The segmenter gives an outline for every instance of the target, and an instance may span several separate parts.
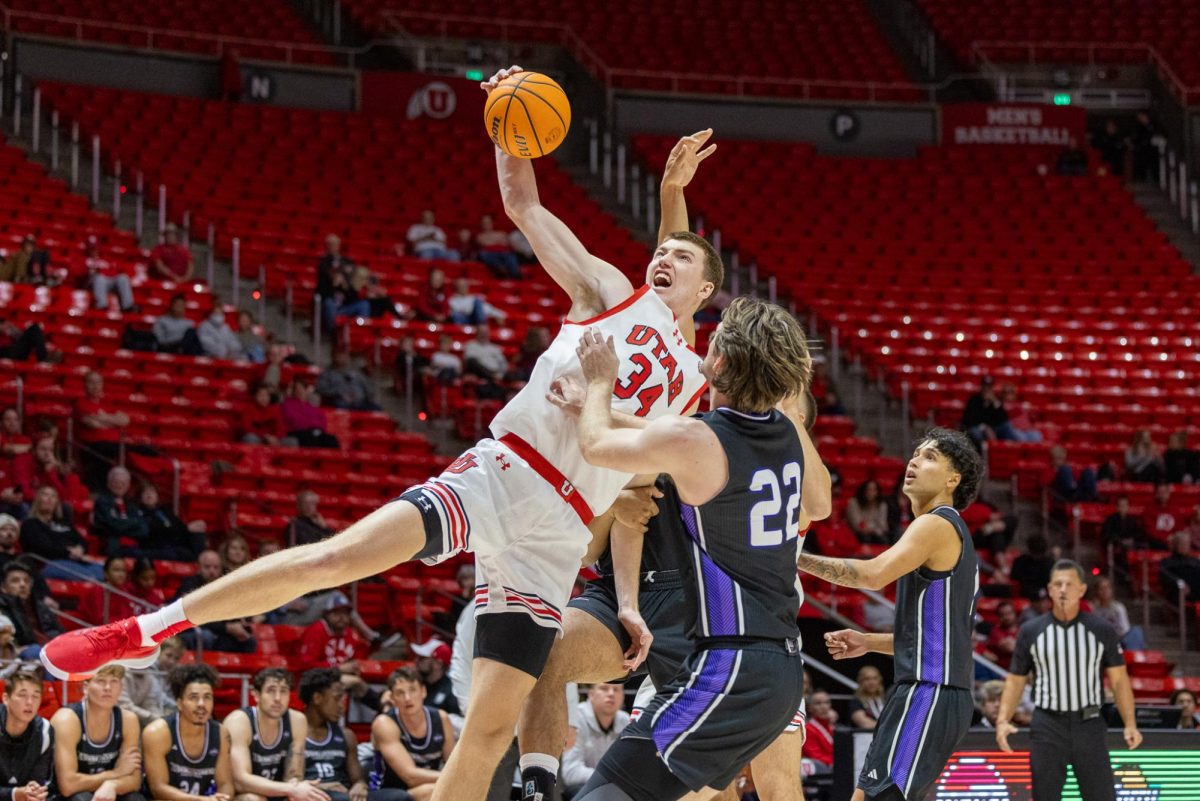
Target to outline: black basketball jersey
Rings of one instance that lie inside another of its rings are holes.
[[[947,505],[929,512],[952,523],[961,543],[960,557],[954,568],[948,571],[932,571],[921,567],[901,577],[897,587],[894,644],[896,682],[921,681],[969,689],[974,687],[973,639],[975,600],[979,585],[979,570],[970,532],[958,511]]]
[[[112,708],[110,728],[107,738],[101,742],[93,741],[89,736],[85,711],[86,700],[67,705],[81,721],[81,737],[76,749],[78,772],[85,774],[95,774],[113,769],[116,765],[122,747],[123,731],[121,709],[117,707]]]
[[[676,488],[670,476],[659,476],[655,484],[656,488],[663,493],[663,497],[655,500],[660,512],[649,520],[643,543],[640,570],[641,575],[653,583],[678,585],[680,566],[688,561],[688,538],[678,511],[680,505]],[[596,565],[601,581],[611,584],[613,573],[611,546],[606,548]]]
[[[250,720],[253,735],[250,746],[252,769],[255,775],[274,781],[285,781],[288,760],[291,749],[293,736],[290,723],[290,710],[285,712],[280,722],[280,730],[274,743],[268,744],[263,742],[260,736],[258,713],[258,707],[248,707],[243,709]]]
[[[325,783],[341,783],[347,787],[351,785],[347,768],[347,743],[344,732],[337,723],[328,723],[326,736],[320,741],[315,741],[310,737],[306,739],[305,779]]]
[[[794,425],[777,410],[755,415],[722,408],[696,416],[713,430],[722,445],[728,462],[728,483],[715,497],[698,507],[680,503],[679,508],[690,552],[685,567],[684,589],[689,603],[690,636],[696,639],[720,637],[744,637],[779,640],[799,637],[797,623],[796,558],[804,456]]]
[[[203,746],[199,757],[194,759],[185,752],[180,732],[178,713],[174,713],[164,719],[172,735],[171,748],[167,756],[170,786],[190,795],[209,795],[215,792],[216,767],[220,749],[220,724],[213,720],[209,720],[206,725]]]
[[[441,770],[443,766],[442,754],[445,743],[445,734],[439,710],[427,706],[423,708],[426,724],[424,737],[418,739],[412,736],[406,729],[400,718],[398,710],[394,708],[385,713],[393,719],[400,729],[401,742],[417,767],[433,770]],[[377,751],[377,769],[383,776],[381,787],[407,789],[407,784],[392,769]]]

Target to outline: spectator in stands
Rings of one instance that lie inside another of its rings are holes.
[[[492,382],[503,381],[509,370],[509,365],[502,349],[491,340],[489,325],[484,324],[477,327],[475,338],[467,343],[463,351],[465,371]]]
[[[1053,600],[1049,595],[1045,587],[1042,587],[1030,598],[1030,602],[1020,614],[1018,618],[1019,623],[1023,625],[1036,618],[1049,612],[1053,606]]]
[[[1192,484],[1200,479],[1200,451],[1187,447],[1188,431],[1180,430],[1173,433],[1169,438],[1167,448],[1163,455],[1163,459],[1166,482],[1172,484]]]
[[[108,466],[117,462],[122,431],[131,422],[127,414],[117,410],[119,406],[104,395],[102,375],[90,370],[84,377],[85,396],[75,403],[75,413],[78,423],[76,429],[78,438],[85,447],[82,452],[86,469],[87,483],[94,486],[100,483],[101,478],[107,475]]]
[[[141,558],[136,560],[131,571],[131,581],[124,587],[125,591],[137,599],[129,601],[135,609],[134,614],[144,614],[160,608],[166,604],[165,594],[157,586],[158,575],[154,562],[146,558]]]
[[[342,254],[340,238],[334,234],[328,234],[325,238],[326,253],[320,259],[317,266],[317,292],[324,298],[333,297],[334,276],[340,274],[343,279],[348,279],[354,263]]]
[[[454,293],[449,297],[450,321],[457,324],[481,325],[491,320],[503,323],[506,317],[505,313],[487,302],[482,296],[472,293],[469,288],[469,279],[465,276],[461,276],[454,281]]]
[[[859,669],[857,679],[858,686],[849,705],[850,720],[857,729],[872,730],[876,727],[878,718],[883,708],[886,690],[881,672],[875,666],[867,665]]]
[[[238,361],[246,358],[239,337],[228,324],[223,307],[219,299],[214,298],[214,305],[208,316],[200,324],[197,329],[197,335],[205,355],[212,358]]]
[[[18,559],[4,566],[3,581],[0,585],[0,612],[8,617],[16,629],[15,638],[17,645],[21,647],[21,656],[23,660],[35,659],[41,650],[41,644],[63,632],[53,611],[33,594],[34,576],[30,568]]]
[[[1000,702],[1003,692],[1004,684],[1003,680],[994,680],[981,683],[976,690],[976,712],[979,718],[975,725],[988,729],[994,730],[1000,707]]]
[[[172,222],[164,228],[162,243],[156,246],[150,253],[150,263],[159,279],[176,283],[185,283],[192,280],[194,275],[194,260],[190,250],[179,242],[178,230]]]
[[[977,444],[990,440],[1003,439],[1013,439],[1007,413],[1001,400],[995,391],[993,378],[985,375],[981,381],[980,390],[969,398],[964,407],[961,425]]]
[[[1190,552],[1190,541],[1186,533],[1180,532],[1171,536],[1169,540],[1170,555],[1159,563],[1159,583],[1167,597],[1173,600],[1177,597],[1177,582],[1183,582],[1187,587],[1189,600],[1200,598],[1200,560]]]
[[[175,703],[169,692],[165,679],[167,675],[182,659],[185,649],[180,637],[170,637],[160,642],[158,659],[152,668],[127,670],[119,703],[122,709],[133,711],[144,725],[154,718],[163,717],[175,710]]]
[[[1001,401],[1005,410],[1009,416],[1007,430],[1001,429],[1010,436],[1004,436],[997,432],[1000,439],[1010,438],[1015,441],[1022,442],[1041,442],[1043,438],[1041,432],[1036,429],[1030,415],[1028,404],[1023,404],[1019,401],[1015,384],[1008,383],[1003,386],[1000,395]]]
[[[538,360],[548,347],[550,342],[549,330],[543,326],[532,326],[527,329],[525,337],[519,349],[518,355],[510,371],[510,378],[515,381],[528,381]]]
[[[50,718],[56,740],[54,767],[56,796],[81,801],[144,801],[141,789],[143,778],[139,745],[140,727],[135,714],[117,707],[126,669],[120,665],[110,664],[99,669],[95,675],[84,683],[84,700],[61,708]]]
[[[303,781],[305,742],[307,735],[307,722],[303,713],[289,708],[292,676],[288,670],[280,668],[266,668],[255,674],[251,693],[255,702],[253,706],[234,710],[225,719],[223,726],[228,733],[235,788],[242,801],[257,798],[297,801],[329,801],[328,795],[313,783]]]
[[[120,594],[109,592],[109,588],[115,588],[123,593],[127,590],[129,574],[125,556],[109,556],[104,563],[101,581],[105,584],[91,584],[80,599],[77,612],[80,617],[94,625],[105,623],[135,614],[140,614],[150,610],[139,608],[135,610],[129,600]]]
[[[475,236],[475,242],[478,252],[479,261],[488,266],[497,277],[502,279],[519,280],[521,276],[520,265],[517,254],[512,250],[508,235],[495,229],[491,215],[485,215],[481,218],[479,231]]]
[[[991,559],[1007,550],[1015,535],[1017,519],[1012,515],[1007,516],[1000,512],[996,507],[984,500],[978,498],[972,504],[962,511],[961,515],[971,531],[974,547],[980,551],[986,551]]]
[[[1122,646],[1127,649],[1141,650],[1146,647],[1145,636],[1140,626],[1132,626],[1125,605],[1120,601],[1115,599],[1112,581],[1105,576],[1099,576],[1093,584],[1094,595],[1091,606],[1092,613],[1106,621],[1116,632],[1121,639]]]
[[[0,457],[9,459],[32,452],[33,446],[32,439],[23,430],[20,414],[15,407],[6,407],[0,414]]]
[[[422,212],[421,222],[412,224],[407,231],[406,237],[411,253],[419,258],[458,261],[459,257],[458,252],[447,248],[447,239],[444,230],[436,224],[434,212],[429,209]]]
[[[243,310],[239,312],[237,337],[245,358],[252,363],[260,364],[265,362],[268,343],[257,331],[256,322],[253,316],[250,312]]]
[[[175,666],[167,678],[178,711],[170,717],[153,721],[144,729],[142,747],[144,752],[146,786],[155,799],[171,801],[188,801],[197,795],[230,801],[234,798],[233,774],[228,743],[219,723],[213,719],[215,701],[214,694],[220,683],[217,671],[206,663]]]
[[[72,465],[58,459],[54,437],[41,437],[34,448],[31,461],[27,463],[30,468],[28,474],[21,477],[21,488],[24,496],[32,498],[41,486],[53,486],[59,494],[60,500],[73,509],[87,502],[89,498],[87,490],[76,474]]]
[[[221,559],[223,573],[229,573],[247,564],[251,559],[250,549],[247,540],[240,535],[235,534],[226,538],[217,549]]]
[[[340,721],[344,713],[346,689],[343,683],[343,674],[332,668],[317,668],[305,672],[300,679],[298,694],[303,705],[308,726],[304,780],[314,782],[335,801],[412,801],[404,790],[391,789],[368,790],[368,777],[359,761],[357,736],[349,727],[341,727]]]
[[[257,644],[251,633],[250,622],[244,620],[210,623],[182,634],[181,638],[187,647],[195,648],[196,637],[202,637],[204,649],[211,650],[242,653],[254,653]],[[222,573],[222,558],[216,551],[209,549],[200,553],[197,559],[198,570],[196,574],[185,579],[180,585],[173,600],[178,600],[196,589],[218,578]]]
[[[0,358],[21,362],[27,361],[32,353],[38,363],[48,361],[50,354],[46,345],[46,338],[43,330],[39,324],[34,323],[22,328],[0,317]],[[4,310],[0,308],[0,315],[4,315]]]
[[[131,312],[136,310],[129,276],[120,270],[116,264],[100,255],[96,236],[90,236],[85,245],[84,265],[96,309],[104,310],[109,307],[110,295],[116,294],[122,312]]]
[[[20,539],[23,552],[49,560],[40,570],[43,579],[82,580],[100,580],[104,574],[100,566],[86,560],[86,543],[73,525],[67,511],[62,507],[58,493],[52,486],[44,485],[36,492],[30,516],[21,524]]]
[[[286,361],[286,350],[282,345],[272,344],[267,351],[267,359],[265,365],[259,370],[255,385],[267,387],[274,396],[290,385],[294,369]]]
[[[0,672],[1,677],[10,669],[18,668],[20,664],[20,650],[16,644],[15,639],[16,630],[14,624],[6,615],[0,614],[0,661],[7,663],[14,663]]]
[[[452,653],[450,646],[441,640],[434,638],[422,643],[410,647],[417,658],[416,667],[426,688],[429,705],[453,715],[463,715],[453,692],[451,680],[446,671],[451,661]]]
[[[524,264],[529,264],[536,263],[537,260],[532,247],[525,235],[519,229],[515,228],[508,235],[509,247],[517,256],[519,261]]]
[[[1191,545],[1192,551],[1200,551],[1200,505],[1196,505],[1193,509],[1192,515],[1189,519],[1186,527],[1180,530],[1188,535]]]
[[[1136,121],[1130,139],[1132,154],[1132,180],[1141,182],[1158,180],[1160,159],[1157,142],[1162,136],[1157,126],[1146,112],[1140,110],[1136,115]]]
[[[1087,176],[1089,166],[1087,152],[1080,147],[1075,137],[1071,137],[1067,146],[1060,153],[1056,162],[1056,173],[1061,176]]]
[[[833,762],[833,734],[839,718],[827,691],[817,689],[808,697],[803,754],[801,771],[803,776],[826,775],[832,772]]]
[[[186,523],[168,507],[162,505],[158,489],[152,484],[146,483],[138,496],[137,512],[145,521],[147,532],[143,553],[149,559],[194,562],[206,544],[206,523],[202,520],[196,520]]]
[[[1115,511],[1104,520],[1101,531],[1103,542],[1107,545],[1112,544],[1114,551],[1114,558],[1128,569],[1127,551],[1159,546],[1147,537],[1145,530],[1139,518],[1130,512],[1130,504],[1128,496],[1122,495],[1116,499]]]
[[[1025,598],[1033,599],[1048,585],[1052,568],[1056,558],[1049,550],[1047,541],[1041,535],[1033,535],[1028,538],[1026,545],[1027,552],[1014,559],[1011,569],[1011,579],[1018,584],[1019,593]]]
[[[331,365],[320,373],[315,386],[324,403],[334,408],[363,411],[378,411],[380,407],[371,400],[371,390],[365,375],[354,363],[350,354],[345,348],[337,348],[333,350]]]
[[[27,669],[21,668],[6,678],[0,716],[0,763],[3,767],[6,786],[0,792],[2,801],[47,801],[52,775],[54,752],[54,732],[47,720],[39,716],[43,692],[43,682],[41,676]]]
[[[255,389],[253,403],[241,419],[242,431],[241,442],[246,444],[289,445],[297,445],[296,441],[288,436],[278,407],[272,400],[272,393],[268,386],[261,384]]]
[[[888,509],[877,481],[869,479],[860,485],[846,507],[846,521],[862,543],[885,544],[889,543]]]
[[[819,401],[818,410],[820,415],[843,416],[847,414],[846,410],[837,393],[832,387],[826,390],[823,398]]]
[[[1145,523],[1151,537],[1160,542],[1166,542],[1169,536],[1180,528],[1181,521],[1175,516],[1176,508],[1172,501],[1173,489],[1170,484],[1160,483],[1155,486],[1154,500],[1147,508],[1144,514],[1146,519]]]
[[[444,272],[440,269],[435,268],[430,271],[427,284],[414,305],[414,311],[417,318],[426,321],[444,323],[450,320],[450,307],[449,302],[450,296],[446,289]]]
[[[1097,482],[1096,473],[1091,467],[1085,468],[1078,473],[1067,463],[1068,453],[1062,445],[1055,445],[1050,449],[1051,469],[1050,487],[1052,494],[1057,501],[1065,503],[1080,502],[1093,502],[1098,500]]]
[[[174,353],[189,355],[200,355],[204,352],[192,321],[186,317],[186,296],[182,293],[177,293],[171,297],[167,311],[155,320],[152,331],[159,352]]]
[[[1116,119],[1110,118],[1104,122],[1103,128],[1093,135],[1092,144],[1095,149],[1100,152],[1102,158],[1112,175],[1123,178],[1125,174],[1125,160],[1128,143],[1126,138],[1120,133]]]
[[[290,384],[288,396],[279,404],[279,412],[288,436],[292,438],[302,447],[335,448],[340,447],[337,438],[327,432],[327,417],[315,402],[319,398],[306,381],[296,377]]]
[[[321,667],[335,668],[345,673],[355,673],[358,667],[357,660],[366,657],[367,646],[351,625],[353,607],[348,598],[341,592],[335,592],[326,599],[322,617],[306,628],[301,639],[298,663],[303,670]]]
[[[296,495],[297,513],[289,522],[284,532],[284,537],[289,547],[309,544],[321,541],[333,535],[335,531],[317,509],[320,499],[318,494],[311,490],[303,490]]]
[[[371,735],[377,756],[377,773],[382,774],[381,788],[406,790],[416,799],[429,799],[432,795],[434,786],[455,745],[455,731],[447,712],[426,704],[426,688],[420,677],[410,667],[401,667],[391,673],[387,679],[393,707],[372,721]]]
[[[992,627],[987,637],[985,656],[1007,671],[1016,645],[1016,639],[1020,628],[1015,607],[1010,601],[1002,601],[997,607],[997,621]]]
[[[588,689],[587,699],[578,704],[579,723],[574,744],[564,752],[562,762],[563,792],[568,799],[580,791],[591,777],[599,761],[629,723],[629,715],[622,708],[624,692],[622,684],[596,683]]]
[[[439,338],[439,348],[430,356],[430,369],[438,380],[443,383],[451,383],[459,378],[463,371],[463,364],[461,359],[454,351],[454,339],[447,334],[441,334]]]
[[[1200,729],[1200,714],[1198,710],[1196,693],[1188,689],[1176,689],[1170,697],[1170,706],[1180,708],[1180,717],[1176,728],[1188,730]]]
[[[1166,472],[1162,456],[1158,448],[1153,442],[1149,430],[1142,429],[1136,432],[1130,445],[1126,450],[1125,457],[1126,478],[1131,481],[1138,482],[1155,483],[1161,480]]]
[[[340,250],[340,240],[331,234],[326,240],[327,253],[318,266],[318,276],[317,293],[321,296],[322,310],[322,322],[326,332],[333,332],[337,316],[369,316],[371,312],[370,303],[354,285],[355,265],[348,259],[342,256]]]
[[[6,514],[0,514],[0,570],[10,562],[17,557],[17,546],[19,539],[21,523],[13,516]]]
[[[36,238],[33,234],[27,234],[23,239],[20,246],[10,254],[0,266],[0,282],[43,284],[48,281],[49,255],[46,250],[37,249]]]
[[[141,556],[141,548],[147,544],[148,526],[145,518],[140,515],[131,493],[131,476],[127,469],[117,466],[109,470],[106,490],[97,495],[92,513],[92,533],[103,541],[103,551],[108,555]]]

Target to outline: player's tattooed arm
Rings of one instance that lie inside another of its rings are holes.
[[[818,556],[802,552],[797,559],[797,567],[805,572],[841,586],[854,587],[865,587],[864,560],[846,559]]]

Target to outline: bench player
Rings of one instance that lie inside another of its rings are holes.
[[[621,367],[612,392],[619,411],[651,419],[692,409],[705,389],[698,356],[688,345],[694,335],[692,317],[724,280],[720,257],[703,238],[682,231],[659,246],[645,272],[645,285],[635,291],[625,274],[589,253],[576,236],[540,202],[532,163],[496,152],[498,180],[506,212],[530,242],[542,265],[571,298],[571,312],[554,342],[540,358],[526,387],[498,414],[491,427],[494,439],[485,439],[450,465],[442,475],[410,490],[330,539],[261,558],[156,612],[60,637],[43,648],[42,661],[54,676],[66,679],[86,676],[110,661],[141,667],[154,663],[158,641],[195,625],[267,612],[306,592],[342,585],[411,559],[437,559],[463,551],[475,552],[479,582],[472,703],[461,739],[434,794],[437,801],[475,801],[485,795],[491,773],[480,766],[496,766],[510,740],[523,704],[560,630],[561,614],[591,538],[586,526],[597,510],[607,509],[634,475],[632,471],[594,467],[581,459],[576,428],[544,400],[554,378],[579,370],[574,348],[584,325],[597,327],[615,338]],[[520,68],[499,72],[482,86],[486,91]]]

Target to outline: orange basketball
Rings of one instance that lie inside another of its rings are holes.
[[[533,72],[521,72],[503,80],[488,96],[484,112],[485,125],[489,136],[505,153],[518,158],[531,159],[549,154],[562,143],[568,132],[571,120],[570,104],[565,93],[558,83],[546,75]]]

